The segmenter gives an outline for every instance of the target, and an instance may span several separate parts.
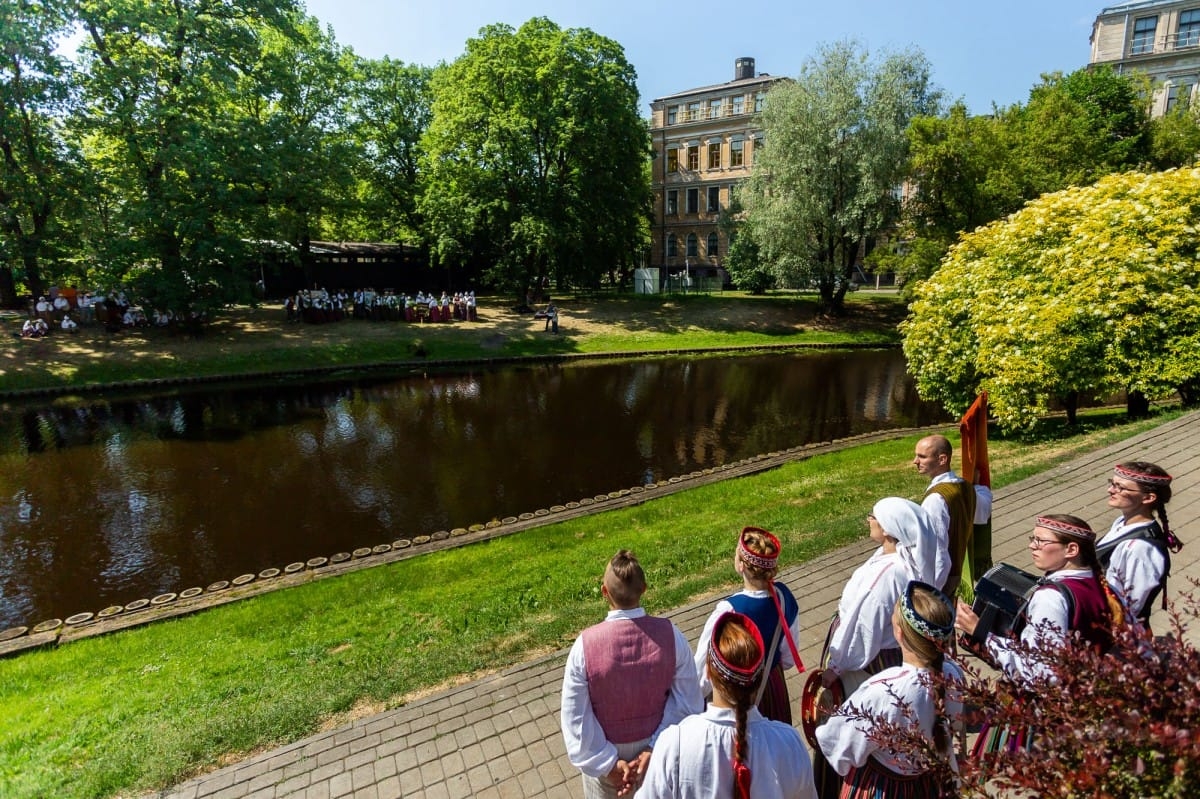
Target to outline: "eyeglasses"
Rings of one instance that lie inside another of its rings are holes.
[[[1108,490],[1120,493],[1143,493],[1141,489],[1136,486],[1130,487],[1116,482],[1111,478],[1107,480]]]
[[[1039,550],[1048,545],[1055,544],[1061,544],[1060,541],[1053,539],[1046,539],[1031,535],[1028,539],[1030,546],[1035,550]]]

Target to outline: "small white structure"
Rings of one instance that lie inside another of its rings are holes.
[[[634,272],[634,285],[636,294],[652,294],[659,293],[660,279],[659,274],[661,269],[657,268],[637,268]]]

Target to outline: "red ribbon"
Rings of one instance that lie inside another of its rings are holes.
[[[796,666],[798,673],[802,673],[806,670],[801,658],[794,640],[780,601],[778,593],[775,588],[774,581],[769,580],[768,585],[772,599],[777,610],[781,624]]]

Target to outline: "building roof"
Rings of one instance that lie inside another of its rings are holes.
[[[1138,10],[1145,10],[1179,3],[1181,0],[1136,0],[1133,2],[1129,2],[1103,8],[1100,12],[1100,16]]]
[[[760,73],[754,77],[731,81],[690,89],[672,94],[653,100],[651,104],[657,103],[688,96],[712,92],[753,86],[757,84],[772,83],[785,78],[772,76],[767,73]]]

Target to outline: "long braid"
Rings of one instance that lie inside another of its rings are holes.
[[[734,799],[749,799],[750,780],[749,761],[749,749],[747,733],[747,720],[749,709],[752,704],[752,698],[748,692],[744,692],[736,698],[735,711],[734,768],[734,788],[733,793]]]

